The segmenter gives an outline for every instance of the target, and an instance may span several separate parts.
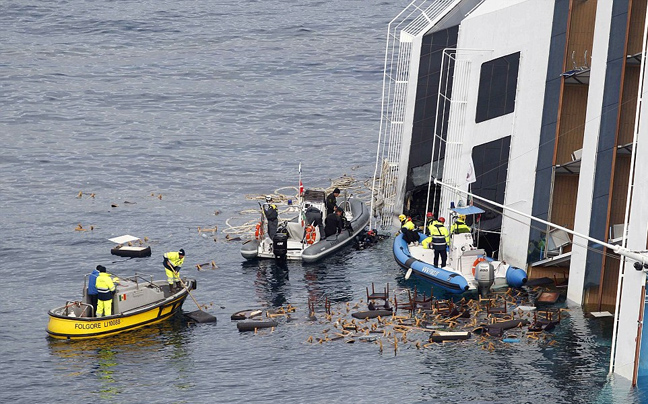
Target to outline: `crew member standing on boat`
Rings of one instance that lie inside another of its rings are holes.
[[[306,210],[305,211],[306,225],[312,225],[317,226],[319,230],[320,238],[324,238],[324,226],[322,220],[322,212],[318,209],[310,204],[306,203],[305,206]]]
[[[169,287],[171,293],[174,293],[182,288],[180,280],[179,272],[184,261],[185,253],[184,249],[180,249],[179,251],[175,252],[168,252],[162,255],[164,256],[163,265],[165,270]]]
[[[449,244],[449,233],[447,229],[444,225],[445,221],[444,217],[440,217],[438,221],[436,219],[429,227],[430,233],[430,237],[426,238],[422,243],[422,248],[430,248],[430,243],[434,251],[434,266],[438,267],[439,256],[441,259],[441,268],[445,267],[447,262],[447,247]]]
[[[419,238],[418,232],[415,230],[415,226],[410,217],[409,217],[402,214],[398,216],[401,223],[401,232],[403,236],[404,241],[408,244],[418,242]]]
[[[90,274],[88,280],[87,293],[89,301],[93,308],[94,313],[97,313],[98,296],[98,292],[96,286],[96,280],[100,273],[99,268],[100,270],[101,265],[97,265],[96,269]]]
[[[115,284],[110,274],[106,273],[106,268],[100,265],[96,267],[99,273],[96,280],[96,287],[98,294],[98,307],[96,316],[100,317],[112,315],[112,301],[115,289]]]
[[[263,206],[263,210],[265,217],[267,221],[268,231],[268,235],[271,240],[273,239],[276,233],[278,224],[278,213],[277,206],[271,202],[273,202],[273,198],[269,195],[265,197],[266,202]]]
[[[339,188],[335,188],[332,193],[327,196],[326,199],[326,204],[327,216],[333,214],[338,206],[337,203],[337,198],[340,194],[340,190]]]
[[[343,229],[343,225],[342,216],[343,210],[339,207],[335,209],[335,214],[331,214],[326,216],[325,223],[325,237],[329,237],[331,235],[340,234]]]
[[[467,225],[465,224],[466,216],[462,214],[460,215],[459,215],[455,222],[451,227],[450,232],[450,234],[469,233],[471,233],[471,228]]]
[[[431,233],[432,224],[434,221],[434,215],[432,212],[428,212],[426,215],[427,220],[426,220],[428,224],[426,229],[424,229],[424,233],[429,236]]]

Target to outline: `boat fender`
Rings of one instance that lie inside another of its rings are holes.
[[[482,256],[481,256],[474,261],[472,267],[472,275],[475,276],[475,273],[477,265],[482,262],[486,261],[486,258]],[[463,251],[463,248],[462,249]]]
[[[237,327],[240,332],[253,331],[257,329],[277,327],[279,322],[272,320],[268,321],[246,321],[237,323]]]

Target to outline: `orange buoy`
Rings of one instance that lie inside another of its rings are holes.
[[[482,256],[482,257],[477,258],[473,263],[472,268],[472,272],[473,276],[475,275],[476,267],[480,262],[482,262],[486,261],[486,258]]]
[[[256,224],[255,233],[255,239],[260,239],[263,235],[263,229],[261,221]]]

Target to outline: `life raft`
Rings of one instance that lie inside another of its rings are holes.
[[[150,246],[145,247],[141,246],[118,246],[111,249],[111,254],[114,255],[124,257],[146,257],[151,256],[151,250]]]

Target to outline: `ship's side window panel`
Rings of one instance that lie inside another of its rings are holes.
[[[476,121],[477,123],[508,114],[514,111],[519,65],[520,52],[505,56],[483,63],[481,67],[479,87],[476,114]]]

